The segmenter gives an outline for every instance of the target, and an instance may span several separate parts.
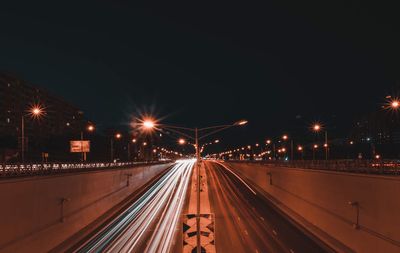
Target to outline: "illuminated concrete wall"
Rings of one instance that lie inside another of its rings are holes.
[[[103,171],[47,176],[42,176],[16,179],[0,180],[0,252],[47,252],[92,222],[131,194],[169,166],[169,164],[136,167],[129,169],[109,170]],[[127,174],[131,174],[129,186],[127,184]]]
[[[338,251],[349,252],[344,248],[340,248],[340,242],[356,252],[371,253],[386,252],[400,252],[400,177],[392,176],[381,176],[330,172],[283,168],[276,168],[258,164],[244,163],[226,163],[235,171],[261,188],[274,199],[279,207],[294,218],[320,236],[328,243],[336,247]],[[359,206],[359,229],[355,229],[357,207],[349,204],[349,202],[357,202]]]

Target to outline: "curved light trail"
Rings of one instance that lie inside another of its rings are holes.
[[[177,162],[171,169],[131,206],[122,213],[107,226],[92,237],[89,241],[79,248],[76,252],[134,252],[146,242],[145,248],[145,252],[169,252],[175,237],[175,232],[179,221],[180,215],[184,202],[191,173],[195,160],[183,160]],[[154,230],[149,236],[149,229],[156,226]]]

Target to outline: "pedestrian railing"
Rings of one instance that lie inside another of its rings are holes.
[[[242,160],[243,161],[233,160],[230,162],[246,163],[250,163],[261,164],[266,166],[283,167],[295,168],[308,169],[323,170],[345,172],[355,173],[376,174],[400,175],[400,160],[364,160],[358,159],[360,160],[306,160],[284,161],[280,160],[274,161],[259,161],[261,160],[256,161]]]
[[[11,177],[43,175],[52,174],[72,172],[78,172],[99,170],[110,169],[120,169],[129,168],[146,165],[166,164],[172,161],[167,160],[165,161],[160,161],[138,162],[127,162],[105,163],[100,162],[98,163],[54,163],[32,164],[0,164],[0,178],[7,178]]]

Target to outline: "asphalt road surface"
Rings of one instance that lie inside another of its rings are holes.
[[[211,209],[215,216],[215,239],[217,252],[245,252],[262,253],[277,252],[300,253],[309,253],[330,252],[311,239],[272,207],[270,202],[258,192],[255,187],[244,181],[238,175],[218,164],[214,162],[206,162],[206,169],[208,180]]]

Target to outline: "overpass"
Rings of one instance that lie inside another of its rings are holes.
[[[210,160],[202,163],[199,171],[201,178],[200,196],[202,217],[199,229],[191,219],[197,197],[194,162],[174,163],[170,162],[154,163],[84,164],[20,165],[2,165],[0,171],[0,198],[2,205],[0,212],[0,252],[188,252],[197,249],[197,234],[201,245],[206,252],[378,252],[400,252],[400,240],[398,212],[400,207],[396,194],[400,189],[400,179],[395,166],[369,163],[361,164],[338,162],[309,164],[305,162],[291,163]]]

